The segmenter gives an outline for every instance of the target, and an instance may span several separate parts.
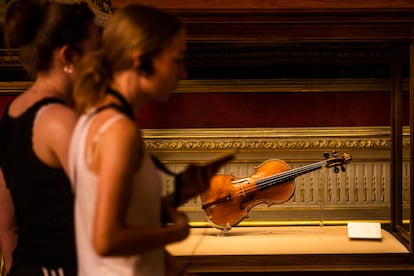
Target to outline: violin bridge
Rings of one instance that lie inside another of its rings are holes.
[[[233,184],[248,184],[250,183],[250,179],[248,178],[243,178],[233,181],[230,182]]]
[[[239,188],[240,186],[240,191],[243,196],[246,196],[246,192],[244,188],[244,186],[246,186],[250,184],[250,179],[248,178],[241,178],[243,179],[239,179],[235,181],[231,181],[232,184],[235,185],[240,185]]]

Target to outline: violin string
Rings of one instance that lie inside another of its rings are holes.
[[[281,182],[289,180],[295,177],[319,168],[323,166],[324,165],[324,161],[323,161],[316,163],[305,166],[300,168],[294,169],[274,175],[266,177],[257,181],[257,187],[260,188],[264,188],[270,184],[276,181],[277,182]]]
[[[321,167],[326,164],[326,161],[321,161],[316,163],[308,165],[295,169],[290,170],[280,173],[263,178],[257,181],[256,185],[253,187],[242,188],[242,191],[237,193],[236,196],[242,196],[249,192],[251,192],[258,189],[266,188],[267,186],[271,186],[272,184],[279,183],[290,180],[294,178],[307,172],[309,172],[320,168]]]

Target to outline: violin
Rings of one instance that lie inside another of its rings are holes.
[[[325,160],[310,164],[294,169],[290,169],[287,163],[282,160],[276,159],[270,159],[265,161],[258,166],[254,174],[244,178],[238,178],[230,174],[216,174],[211,178],[209,189],[200,195],[203,210],[210,225],[220,230],[227,231],[238,224],[244,219],[248,217],[249,210],[258,204],[265,203],[269,206],[286,202],[292,197],[295,191],[295,178],[301,175],[314,171],[323,167],[334,167],[334,172],[345,171],[344,165],[349,163],[353,158],[345,152],[341,158],[338,158],[335,151],[330,159],[328,153],[324,154]]]

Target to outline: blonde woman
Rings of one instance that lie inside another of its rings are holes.
[[[70,149],[71,179],[76,191],[75,211],[77,244],[80,276],[91,275],[149,275],[153,276],[168,275],[184,275],[184,270],[175,263],[172,258],[164,249],[167,244],[185,239],[189,233],[189,224],[185,214],[176,210],[177,206],[209,188],[209,179],[216,173],[220,166],[232,159],[231,155],[204,166],[191,165],[177,177],[176,194],[161,198],[161,178],[150,154],[145,150],[140,128],[135,119],[136,112],[148,101],[166,101],[180,79],[186,78],[186,71],[183,60],[186,47],[186,33],[183,24],[172,16],[154,8],[137,5],[131,5],[117,11],[104,30],[102,38],[102,49],[100,53],[89,55],[84,61],[76,82],[74,94],[77,108],[82,115],[76,127]]]

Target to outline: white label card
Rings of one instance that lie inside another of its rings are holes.
[[[382,238],[381,231],[381,225],[380,223],[372,222],[348,222],[347,226],[348,228],[348,237],[352,239],[380,239]]]

